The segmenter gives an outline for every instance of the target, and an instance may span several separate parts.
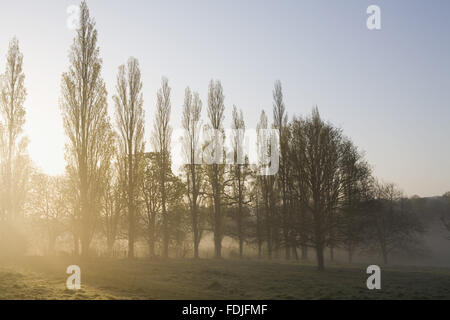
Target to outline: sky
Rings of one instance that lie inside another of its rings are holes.
[[[186,86],[199,93],[204,105],[203,119],[206,119],[207,88],[211,78],[222,81],[225,97],[225,123],[229,126],[233,104],[243,110],[247,128],[255,128],[262,108],[272,117],[272,92],[274,81],[280,79],[283,85],[286,108],[289,115],[307,115],[316,104],[323,118],[340,127],[365,154],[373,169],[374,175],[383,181],[396,183],[407,195],[434,196],[450,191],[450,0],[421,1],[405,0],[287,1],[242,0],[148,1],[88,0],[88,5],[96,23],[103,66],[102,72],[108,90],[109,110],[113,113],[112,99],[118,67],[131,56],[139,59],[143,79],[144,107],[146,115],[146,140],[150,137],[156,105],[156,95],[162,76],[166,76],[172,89],[172,125],[175,129],[180,127],[182,105]],[[24,58],[25,83],[28,94],[25,106],[27,111],[26,134],[30,138],[29,152],[36,165],[50,175],[62,174],[65,168],[64,151],[65,139],[59,106],[61,74],[68,69],[68,54],[75,32],[68,27],[68,7],[80,4],[73,0],[3,1],[0,13],[0,72],[4,73],[5,57],[10,39],[17,35]],[[381,30],[369,30],[366,25],[368,6],[375,4],[381,8]]]

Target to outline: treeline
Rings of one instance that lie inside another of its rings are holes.
[[[70,67],[61,77],[61,109],[67,141],[65,155],[67,167],[65,176],[50,177],[34,169],[26,154],[26,140],[23,136],[25,89],[23,83],[22,59],[17,40],[11,42],[1,89],[1,223],[0,238],[2,251],[9,251],[8,243],[13,237],[17,247],[28,237],[17,230],[18,222],[29,225],[47,239],[48,253],[55,254],[57,240],[64,236],[71,236],[73,254],[87,256],[91,254],[93,239],[100,239],[109,255],[113,255],[116,242],[126,240],[128,245],[127,256],[134,259],[136,242],[147,243],[149,257],[189,256],[200,258],[199,246],[207,233],[213,236],[214,256],[221,259],[224,236],[235,240],[240,258],[253,251],[258,258],[277,259],[307,259],[310,250],[314,251],[319,270],[324,269],[326,249],[333,260],[335,249],[346,250],[349,262],[362,250],[378,252],[386,264],[392,252],[412,249],[424,231],[424,226],[411,207],[410,203],[394,185],[381,183],[375,179],[363,154],[339,128],[321,118],[316,107],[309,116],[287,118],[281,83],[276,81],[273,92],[273,123],[262,110],[257,127],[257,150],[259,162],[252,164],[243,149],[246,127],[242,111],[233,105],[231,147],[226,149],[223,143],[224,136],[225,98],[221,81],[210,81],[206,105],[207,119],[201,119],[203,103],[198,93],[186,88],[181,121],[184,131],[182,144],[185,160],[181,170],[172,170],[171,88],[167,79],[163,78],[157,94],[157,102],[150,142],[145,140],[143,84],[138,60],[131,58],[119,68],[113,97],[114,119],[109,118],[106,87],[101,74],[102,62],[97,44],[97,32],[86,3],[81,2],[79,25],[69,55]],[[145,152],[146,142],[152,151]]]

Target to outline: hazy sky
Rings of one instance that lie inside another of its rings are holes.
[[[108,89],[111,113],[117,67],[131,55],[139,59],[143,75],[145,107],[147,121],[146,134],[148,139],[152,127],[157,91],[162,76],[167,76],[172,90],[172,126],[179,127],[185,86],[198,90],[206,106],[209,79],[221,79],[225,94],[226,119],[229,124],[233,104],[243,109],[248,128],[254,128],[262,108],[272,116],[272,88],[276,78],[282,81],[288,115],[309,113],[313,105],[317,105],[323,117],[341,127],[365,153],[377,176],[383,180],[397,183],[408,195],[417,194],[424,196],[439,195],[450,189],[450,0],[414,1],[347,0],[343,1],[265,1],[231,0],[186,1],[113,1],[89,0],[88,4],[97,24],[104,76]],[[4,60],[9,40],[16,34],[23,52],[28,96],[26,103],[27,115],[26,132],[30,139],[29,151],[34,161],[47,173],[58,174],[64,171],[64,136],[59,106],[61,74],[69,67],[67,55],[75,32],[67,28],[67,7],[80,3],[76,1],[16,1],[2,1],[0,16],[0,72],[4,72]],[[369,31],[366,26],[366,8],[372,4],[380,5],[382,30]]]

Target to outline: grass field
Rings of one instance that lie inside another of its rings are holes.
[[[367,290],[366,281],[368,276],[365,272],[366,266],[329,266],[325,272],[319,273],[314,266],[294,263],[281,263],[258,261],[218,260],[181,260],[157,261],[139,260],[131,262],[124,260],[97,259],[89,262],[82,262],[69,258],[28,257],[14,262],[0,262],[0,299],[232,299],[450,299],[450,268],[410,268],[398,267],[382,268],[382,289],[373,291]],[[80,265],[82,289],[76,291],[66,290],[65,283],[68,276],[65,272],[67,267],[73,264]]]

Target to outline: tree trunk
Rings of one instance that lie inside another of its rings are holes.
[[[163,157],[162,162],[161,184],[162,188],[161,192],[162,200],[162,204],[163,226],[163,257],[168,259],[169,255],[169,234],[168,221],[166,203],[166,170],[168,170],[166,167],[166,157],[165,153],[161,156]]]
[[[168,219],[166,207],[166,195],[165,182],[165,178],[163,178],[162,191],[162,204],[163,224],[163,257],[168,259],[169,255],[169,236]]]
[[[218,233],[215,233],[214,237],[215,249],[215,258],[221,258],[221,241],[220,237]]]
[[[213,164],[213,175],[214,175],[213,179],[214,201],[214,234],[215,254],[215,258],[222,258],[221,252],[222,246],[222,229],[221,204],[220,192],[219,177],[219,170],[217,164]]]
[[[151,258],[155,257],[155,219],[152,215],[149,220],[150,220],[149,233],[148,243],[149,247],[149,257]]]
[[[135,239],[134,234],[134,215],[132,211],[130,211],[129,214],[129,220],[128,239],[128,257],[129,259],[133,259],[134,257],[134,243]]]
[[[81,202],[80,207],[81,207],[80,222],[80,226],[81,232],[80,236],[81,244],[81,256],[86,259],[89,255],[89,230],[91,226],[90,224],[89,217],[90,212],[89,207],[89,200],[87,192],[88,192],[87,166],[84,162],[80,167],[80,198]]]
[[[301,259],[303,260],[307,260],[308,258],[308,247],[306,245],[302,245],[301,248]]]
[[[265,205],[266,225],[267,246],[268,259],[271,260],[272,258],[273,241],[272,236],[272,222],[270,218],[270,207],[268,202],[269,202],[267,191],[266,190]]]
[[[315,200],[315,207],[313,212],[314,216],[314,234],[315,246],[317,261],[317,266],[319,271],[324,271],[324,237],[325,235],[323,229],[323,220],[322,211],[317,206],[317,201]],[[313,199],[316,199],[319,197],[317,195],[313,195]]]
[[[322,243],[317,243],[316,246],[317,265],[319,271],[323,271],[325,267],[324,264],[324,251]]]
[[[299,259],[297,250],[297,246],[296,245],[292,245],[294,246],[291,246],[292,250],[292,252],[296,261],[300,260]]]
[[[194,225],[194,230],[193,234],[194,240],[193,238],[194,250],[194,258],[197,259],[199,258],[199,234],[197,225]]]
[[[283,234],[285,246],[285,258],[286,260],[290,260],[291,256],[290,257],[291,251],[290,245],[289,228],[289,221],[287,205],[286,200],[286,192],[284,182],[283,183]]]
[[[268,259],[270,260],[272,259],[273,243],[272,244],[271,228],[269,225],[267,228],[267,241]]]
[[[258,259],[261,259],[262,257],[262,245],[261,230],[260,213],[259,209],[258,194],[256,197],[256,231],[258,250]]]
[[[239,256],[241,260],[243,257],[243,239],[241,239],[243,238],[239,239]]]
[[[133,159],[133,142],[131,137],[128,141],[128,215],[129,219],[128,242],[128,258],[133,260],[134,256],[135,229],[134,202],[134,194]]]
[[[348,249],[348,263],[350,263],[350,265],[353,261],[353,248],[351,244],[349,244]]]
[[[239,247],[239,256],[241,260],[243,257],[243,248],[244,242],[243,235],[242,216],[242,205],[243,204],[239,203],[238,222],[238,229]],[[241,201],[240,199],[239,201]]]
[[[285,258],[286,260],[290,260],[291,248],[289,245],[286,245],[285,248]],[[289,239],[285,237],[285,241],[289,241]]]
[[[218,201],[217,199],[214,207],[215,215],[214,237],[215,251],[215,258],[221,258],[221,240],[222,242],[221,235],[221,226],[220,207],[217,205]]]
[[[168,258],[169,256],[169,236],[168,221],[167,212],[165,208],[163,208],[163,256],[164,258]]]
[[[194,258],[197,259],[199,258],[199,243],[200,241],[199,236],[198,219],[196,201],[197,201],[195,195],[193,198],[193,203],[191,209],[192,220],[193,226],[193,236],[194,254]],[[195,185],[194,183],[194,187],[195,189]]]
[[[278,234],[279,229],[277,228],[275,233],[274,242],[273,240],[275,250],[274,251],[275,255],[275,259],[277,259],[277,261],[280,257],[280,240]],[[274,234],[273,231],[272,234]]]

